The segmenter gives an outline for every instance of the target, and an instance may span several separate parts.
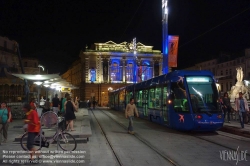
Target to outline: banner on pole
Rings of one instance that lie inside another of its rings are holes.
[[[179,36],[169,36],[168,39],[168,51],[169,49],[168,56],[168,63],[169,67],[177,67],[177,62],[178,46]]]

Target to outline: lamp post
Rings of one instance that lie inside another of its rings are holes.
[[[110,101],[109,94],[113,89],[114,88],[110,87],[108,89],[108,107],[111,107],[111,102],[113,101]]]
[[[167,6],[168,0],[162,0],[162,29],[163,41],[162,45],[163,43],[163,50],[162,48],[163,52],[163,74],[167,74],[169,69],[168,68],[168,10]]]
[[[37,81],[33,83],[36,84],[38,87],[38,99],[37,102],[38,100],[38,105],[40,105],[40,97],[41,89],[41,85],[44,83],[40,81]],[[37,110],[39,114],[40,117],[42,110],[39,109],[39,107],[37,107]]]
[[[138,58],[137,60],[137,55],[136,46],[137,48],[136,42],[136,38],[133,38],[133,40],[132,45],[133,43],[132,48],[134,56],[134,75],[133,82],[136,83],[137,82],[136,80],[137,76],[136,78],[137,70],[137,62]]]
[[[44,67],[43,66],[39,64],[38,66],[39,70],[39,75],[40,73],[40,69],[41,67],[44,72]]]

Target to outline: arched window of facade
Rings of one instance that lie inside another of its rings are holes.
[[[90,68],[90,81],[92,82],[96,81],[96,71],[93,67],[91,70]]]
[[[121,81],[121,75],[120,66],[118,62],[113,62],[110,68],[111,68],[110,76],[111,78],[111,82]]]
[[[131,62],[127,64],[126,74],[126,78],[127,82],[133,82],[133,77],[134,75],[133,74],[134,66],[132,62]]]
[[[149,62],[144,62],[142,66],[142,81],[145,81],[152,78],[152,67],[151,67]]]

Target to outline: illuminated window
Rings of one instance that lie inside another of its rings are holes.
[[[144,81],[152,78],[152,66],[151,68],[148,62],[144,62],[142,68],[142,81]]]
[[[90,68],[90,81],[92,82],[96,81],[96,71],[93,67],[91,70]]]
[[[111,79],[111,81],[121,81],[121,75],[119,63],[115,62],[113,62],[111,68],[110,66],[111,71],[110,69],[111,72],[110,73]]]
[[[126,75],[126,80],[129,82],[133,82],[133,67],[134,67],[133,63],[129,63],[127,64]]]

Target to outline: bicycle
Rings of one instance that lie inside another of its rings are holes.
[[[63,123],[64,125],[65,120],[63,117],[62,120],[59,124],[58,129],[54,135],[51,139],[46,139],[46,138],[43,131],[36,136],[34,142],[33,146],[37,146],[39,147],[34,149],[40,150],[43,147],[49,148],[49,145],[56,141],[61,149],[65,151],[73,151],[76,149],[77,145],[75,138],[70,134],[66,132],[64,132],[65,128],[63,128]],[[27,132],[21,137],[20,144],[21,142],[21,147],[26,151],[28,150],[26,144],[27,146],[27,140],[28,132]],[[66,147],[63,146],[65,145]]]

